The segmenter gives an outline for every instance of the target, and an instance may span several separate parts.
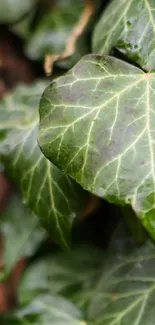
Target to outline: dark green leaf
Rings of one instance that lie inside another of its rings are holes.
[[[121,204],[130,204],[154,239],[155,239],[155,141],[154,123],[155,109],[154,105],[155,95],[155,74],[145,73],[141,70],[118,59],[96,55],[87,55],[76,66],[63,77],[57,79],[48,86],[42,97],[40,109],[41,124],[39,141],[45,155],[56,165],[72,177],[86,189],[111,202]]]
[[[16,21],[22,17],[24,15],[31,11],[37,1],[38,0],[23,0],[25,1],[17,0],[0,0],[0,23],[12,23]]]
[[[67,0],[63,1],[61,0],[57,0],[53,8],[49,11],[43,12],[41,16],[35,25],[32,35],[29,39],[26,45],[25,50],[27,55],[32,59],[39,60],[44,59],[45,55],[51,54],[51,67],[55,61],[59,67],[65,68],[69,68],[73,66],[82,56],[90,52],[90,33],[92,29],[98,12],[100,7],[100,0],[76,0],[73,6],[73,0]]]
[[[61,0],[57,0],[57,1],[53,9],[50,10],[52,12],[44,13],[37,25],[33,33],[31,38],[29,40],[27,45],[26,52],[30,58],[38,60],[39,59],[43,59],[45,55],[49,53],[58,54],[62,54],[65,48],[67,39],[73,27],[78,20],[81,14],[84,7],[84,0],[77,0],[73,5],[72,0],[67,0],[63,1]]]
[[[24,206],[19,198],[14,195],[10,200],[9,204],[5,212],[1,215],[0,220],[0,231],[3,236],[3,263],[4,275],[9,273],[17,261],[22,257],[30,256],[34,254],[36,250],[41,243],[47,236],[45,231],[39,224],[38,218],[34,215]]]
[[[130,324],[139,325],[152,325],[154,322],[155,312],[154,308],[155,290],[155,280],[154,276],[155,260],[155,247],[150,241],[144,246],[137,248],[133,246],[132,242],[130,242],[130,238],[122,238],[122,233],[118,233],[111,245],[114,248],[109,250],[107,258],[100,277],[93,291],[89,300],[89,305],[87,311],[88,315],[88,319],[92,321],[92,324],[103,325],[132,325]]]
[[[136,247],[126,230],[122,227],[120,227],[114,236],[106,255],[102,253],[104,255],[99,260],[100,264],[96,265],[96,271],[92,268],[93,278],[93,282],[91,273],[88,271],[88,277],[83,276],[83,283],[82,287],[78,293],[78,304],[81,308],[85,316],[85,324],[98,325],[153,325],[155,317],[154,301],[155,299],[155,279],[154,275],[155,263],[155,246],[149,241],[143,246]],[[80,273],[82,276],[83,263],[75,263],[75,283],[76,281],[76,275],[81,267]],[[59,302],[52,300],[52,306],[59,305],[59,311],[63,310],[58,303]],[[58,267],[58,271],[54,270],[60,280],[60,271]],[[73,268],[69,269],[68,267],[68,277]],[[74,261],[76,258],[76,252],[74,252]],[[92,256],[92,262],[95,257],[93,253]],[[63,275],[63,270],[62,272],[61,278]],[[66,271],[64,270],[64,276]]]
[[[0,324],[3,325],[87,325],[83,320],[81,312],[70,302],[62,298],[58,297],[54,297],[47,295],[42,295],[35,299],[31,304],[20,310],[9,315],[0,315]]]
[[[132,0],[128,1],[124,0],[112,0],[111,2],[104,12],[102,16],[95,29],[93,37],[93,52],[101,54],[109,54],[112,48],[115,47],[129,59],[138,64],[147,71],[154,70],[155,66],[155,4],[154,0]]]
[[[4,139],[0,144],[0,153],[8,175],[19,187],[25,202],[35,214],[39,216],[43,224],[52,235],[55,240],[68,247],[68,243],[70,232],[70,228],[73,221],[76,216],[81,210],[86,199],[86,195],[80,187],[48,161],[41,152],[37,142],[38,124],[38,107],[40,96],[46,85],[46,82],[39,82],[30,87],[21,86],[16,89],[12,94],[4,99],[0,104],[0,137]]]
[[[140,221],[136,216],[136,215],[132,209],[131,206],[127,205],[126,205],[122,207],[121,210],[125,220],[136,242],[140,244],[144,243],[147,237],[146,231],[145,230],[140,222]]]
[[[98,274],[97,270],[103,260],[102,254],[97,250],[93,248],[89,247],[83,247],[80,249],[75,249],[70,252],[56,254],[56,255],[51,257],[45,258],[34,263],[26,269],[20,282],[18,296],[19,301],[21,305],[28,303],[32,300],[33,297],[43,292],[55,294],[60,294],[77,302],[81,305],[82,301],[81,296],[83,292],[89,289]]]

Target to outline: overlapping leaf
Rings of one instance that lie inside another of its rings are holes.
[[[61,299],[54,296],[44,299],[44,295],[37,298],[28,306],[22,311],[16,314],[25,320],[29,321],[30,317],[32,322],[38,320],[39,324],[45,324],[48,318],[48,324],[64,324],[66,320],[70,324],[69,314],[72,320],[71,324],[75,324],[78,319],[81,325],[87,324],[92,325],[129,325],[134,324],[139,325],[150,325],[154,324],[155,312],[154,306],[155,294],[155,279],[154,275],[155,263],[155,246],[149,241],[143,246],[137,248],[125,229],[120,227],[117,231],[106,254],[104,252],[100,252],[101,255],[95,270],[92,263],[97,259],[88,247],[87,249],[91,256],[92,262],[89,261],[89,270],[87,278],[85,275],[85,267],[83,271],[83,263],[79,263],[79,255],[76,261],[76,249],[74,253],[73,263],[68,264],[68,268],[62,269],[61,280],[60,275],[59,262],[53,266],[53,273],[55,278],[57,273],[61,288],[62,279],[67,280],[66,285],[70,274],[75,270],[75,275],[80,273],[82,286],[76,288],[76,275],[75,278],[74,299],[72,290],[67,294],[70,301],[74,300],[74,303],[81,309],[81,312],[76,310],[76,307],[65,302]],[[49,289],[53,295],[56,287],[49,280]],[[69,252],[68,257],[64,253],[64,257],[70,259],[71,255]],[[48,271],[46,268],[47,274],[46,280],[48,280]],[[45,319],[44,310],[47,314]],[[65,296],[66,292],[61,294]]]
[[[121,231],[115,238],[111,246],[116,249],[109,250],[108,255],[109,256],[106,260],[100,277],[97,282],[89,302],[89,304],[87,312],[89,316],[88,317],[92,324],[103,325],[129,325],[134,324],[139,325],[153,325],[155,314],[154,308],[155,288],[154,267],[155,269],[155,249],[153,244],[149,242],[144,246],[137,248],[134,246],[130,238],[123,239]]]
[[[39,141],[45,155],[54,163],[75,179],[86,189],[112,202],[122,204],[130,204],[141,219],[153,238],[155,239],[155,157],[155,132],[154,123],[155,109],[154,105],[155,97],[155,75],[146,73],[118,59],[93,55],[88,55],[81,60],[68,74],[56,80],[48,86],[42,97],[40,109],[41,120]]]
[[[103,254],[95,248],[82,246],[72,250],[71,252],[59,253],[56,254],[47,258],[44,258],[35,262],[26,269],[22,277],[19,285],[18,296],[18,300],[21,305],[28,303],[37,295],[45,292],[53,295],[60,294],[64,296],[81,305],[83,304],[84,296],[91,286],[94,281],[98,275],[98,269],[100,271],[100,267],[103,262]]]
[[[109,54],[112,48],[115,47],[121,52],[126,55],[127,58],[138,64],[142,67],[148,71],[155,69],[155,4],[154,0],[112,0],[110,4],[108,5],[96,27],[93,37],[93,51],[96,53],[105,54]]]
[[[31,11],[35,4],[36,4],[37,0],[23,0],[25,1],[17,0],[1,0],[0,3],[0,23],[11,23],[15,22],[21,18],[23,16]]]
[[[44,229],[40,226],[38,218],[34,215],[23,205],[21,201],[17,196],[13,196],[10,200],[9,204],[5,212],[1,215],[0,220],[0,231],[3,236],[3,265],[4,276],[8,274],[12,269],[16,262],[22,257],[30,256],[34,254],[38,247],[45,239],[47,235]]]
[[[73,7],[72,0],[63,1],[59,0],[55,4],[54,8],[51,8],[51,12],[44,13],[37,25],[32,35],[28,41],[26,48],[26,52],[29,57],[33,59],[44,59],[44,56],[49,53],[56,54],[62,54],[65,49],[67,40],[74,26],[79,19],[84,7],[84,1],[80,0],[76,1]],[[85,52],[83,47],[83,56]],[[85,43],[85,49],[87,47]],[[77,57],[80,58],[80,56]]]
[[[58,297],[54,297],[47,295],[42,295],[34,300],[31,304],[20,310],[9,315],[0,315],[0,321],[1,325],[24,325],[22,324],[31,325],[85,325],[87,324],[83,321],[81,312],[70,302],[62,298]]]
[[[41,152],[37,142],[38,122],[38,105],[41,94],[47,84],[43,82],[39,82],[30,87],[20,86],[14,92],[0,103],[0,136],[1,140],[0,147],[0,153],[7,172],[11,178],[19,187],[25,202],[35,214],[39,216],[42,222],[55,239],[63,245],[68,246],[68,241],[71,225],[73,220],[82,207],[85,199],[85,194],[80,187],[48,161]]]
[[[96,268],[96,271],[90,267],[91,272],[88,273],[88,277],[83,279],[83,286],[77,295],[76,305],[80,306],[86,316],[85,318],[86,324],[97,325],[129,325],[133,324],[140,325],[153,325],[155,314],[154,308],[155,288],[154,267],[155,269],[155,246],[150,242],[148,242],[144,245],[140,247],[136,247],[134,243],[128,234],[124,227],[120,227],[117,231],[111,243],[106,255],[102,252],[103,256],[100,257],[100,265],[98,264]],[[74,251],[74,262],[76,267],[82,267],[80,272],[82,276],[83,263],[76,263],[76,251]],[[70,270],[68,268],[68,276],[72,269],[72,265]],[[94,254],[92,254],[92,261],[95,259]],[[56,277],[56,267],[53,271]],[[69,298],[72,300],[72,293]],[[58,270],[58,278],[59,276],[59,268]],[[76,294],[76,286],[75,288],[75,296]]]

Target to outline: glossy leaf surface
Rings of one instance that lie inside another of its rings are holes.
[[[63,77],[57,79],[48,86],[42,97],[40,108],[40,114],[41,120],[39,141],[44,154],[56,165],[72,177],[86,189],[111,202],[119,204],[130,204],[154,239],[155,239],[155,228],[154,224],[155,216],[155,142],[154,121],[155,109],[154,105],[155,97],[155,75],[146,73],[135,67],[115,58],[95,55],[87,55],[78,64]]]
[[[155,68],[155,4],[154,0],[132,0],[128,1],[124,0],[112,0],[105,10],[104,9],[103,14],[100,20],[97,24],[93,37],[93,52],[103,54],[109,54],[114,46],[115,47],[130,60],[138,64],[147,71],[154,70]]]

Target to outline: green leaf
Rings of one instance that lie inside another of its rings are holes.
[[[46,11],[41,14],[41,16],[36,23],[25,47],[25,51],[27,56],[34,60],[42,60],[47,54],[48,56],[49,65],[52,66],[56,61],[56,65],[62,68],[69,69],[84,55],[90,52],[91,45],[90,42],[90,34],[94,25],[95,19],[99,11],[101,4],[101,0],[76,0],[74,3],[74,7],[72,0],[61,1],[63,0],[57,0],[51,11]],[[45,68],[46,71],[49,68]]]
[[[102,269],[102,272],[91,295],[87,311],[88,315],[88,319],[92,321],[92,324],[103,325],[129,325],[134,324],[139,325],[153,325],[155,314],[154,308],[155,288],[154,270],[155,266],[155,247],[151,242],[147,242],[147,244],[141,247],[135,247],[130,238],[122,238],[122,232],[119,232],[111,244],[111,247],[107,255],[108,256]],[[123,236],[127,236],[125,232]]]
[[[81,312],[70,302],[60,297],[54,297],[47,295],[41,295],[34,300],[31,304],[20,310],[20,309],[16,312],[7,315],[0,315],[0,321],[1,325],[25,325],[23,324],[30,325],[83,325],[87,324],[83,321]]]
[[[31,25],[33,21],[35,14],[35,10],[31,10],[31,14],[30,12],[29,15],[27,15],[21,20],[15,24],[10,26],[10,30],[19,37],[25,40],[27,40],[31,32]]]
[[[74,249],[70,252],[56,254],[47,258],[44,258],[35,262],[26,269],[22,277],[19,285],[18,294],[18,300],[21,305],[28,303],[37,295],[45,292],[55,294],[61,294],[66,297],[71,299],[72,301],[81,303],[82,301],[81,296],[83,291],[88,290],[91,285],[98,274],[97,270],[101,263],[102,259],[102,254],[97,249],[89,247],[83,247]]]
[[[81,307],[82,312],[85,316],[85,323],[91,325],[129,325],[134,324],[139,325],[153,325],[155,316],[154,302],[155,298],[155,279],[154,275],[155,263],[155,247],[149,240],[144,246],[136,246],[127,232],[124,227],[120,227],[115,234],[106,253],[101,252],[101,256],[99,259],[100,264],[96,265],[96,270],[92,269],[93,277],[89,271],[88,276],[83,278],[83,285],[78,294],[78,298],[76,304]],[[75,263],[76,275],[77,275],[81,267],[80,273],[82,274],[83,264]],[[54,269],[55,276],[56,278],[56,271],[59,280],[60,270]],[[74,261],[76,258],[76,252],[74,252]],[[91,255],[93,260],[95,258],[93,253]],[[68,270],[68,275],[72,269]],[[75,285],[75,295],[77,289]],[[62,272],[61,278],[63,275],[63,270]],[[75,284],[76,282],[76,277],[75,275]],[[72,301],[72,294],[70,298]]]
[[[114,46],[117,49],[129,59],[138,64],[147,71],[154,70],[155,66],[155,5],[154,0],[132,0],[128,1],[124,0],[112,0],[105,10],[100,20],[97,24],[93,37],[93,52],[101,54],[109,54]]]
[[[37,1],[38,0],[23,0],[25,1],[17,0],[1,0],[0,3],[0,23],[11,23],[15,22],[19,19],[26,14],[31,11]]]
[[[0,102],[0,138],[4,140],[0,142],[0,154],[7,173],[13,181],[17,184],[21,191],[24,201],[33,212],[38,215],[42,223],[56,241],[67,247],[70,235],[70,230],[73,220],[83,207],[87,194],[74,182],[59,170],[45,158],[40,149],[37,142],[38,124],[39,117],[38,114],[38,107],[41,94],[46,86],[46,82],[38,82],[31,87],[25,86],[20,86],[9,96]]]
[[[42,96],[40,108],[40,116],[41,120],[39,141],[44,154],[56,165],[72,177],[86,189],[111,202],[121,204],[130,204],[151,235],[155,240],[155,143],[154,122],[155,110],[154,106],[155,94],[155,75],[146,73],[135,67],[115,58],[96,55],[87,55],[76,66],[63,77],[57,79],[49,85]]]
[[[145,230],[140,222],[140,221],[136,216],[136,215],[130,206],[126,205],[124,206],[123,206],[121,210],[125,220],[131,232],[133,237],[137,243],[141,244],[144,243],[147,237],[147,234]]]
[[[74,26],[78,20],[83,10],[84,6],[84,0],[76,0],[73,7],[72,0],[68,0],[64,1],[58,0],[57,1],[53,9],[51,9],[51,12],[44,13],[40,20],[36,26],[27,44],[26,48],[26,52],[28,56],[32,59],[39,60],[43,59],[45,55],[49,53],[56,54],[62,54],[65,49],[67,39],[71,32]],[[83,54],[87,52],[82,52]]]
[[[21,201],[17,196],[13,196],[10,200],[9,204],[5,212],[1,215],[0,220],[0,231],[3,236],[3,263],[4,276],[9,274],[15,264],[19,259],[23,257],[32,256],[36,251],[38,247],[43,241],[47,236],[45,231],[39,224],[38,218],[34,215],[23,205]]]

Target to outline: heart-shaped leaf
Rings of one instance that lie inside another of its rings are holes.
[[[54,297],[47,295],[42,295],[36,298],[31,304],[22,309],[20,309],[16,312],[13,313],[0,316],[0,321],[1,325],[24,325],[22,324],[31,325],[69,325],[85,325],[87,324],[83,321],[81,312],[70,302],[62,298],[58,297]]]
[[[97,24],[93,37],[93,52],[101,54],[109,54],[113,47],[115,47],[129,59],[138,64],[147,71],[155,69],[155,4],[154,0],[132,0],[128,1],[124,0],[112,0],[104,11],[102,16],[100,20]]]
[[[60,171],[45,158],[40,149],[37,142],[38,124],[39,117],[38,111],[38,107],[40,96],[46,85],[46,82],[39,82],[30,87],[20,86],[9,96],[0,102],[0,154],[6,169],[7,173],[14,182],[19,186],[24,200],[33,212],[40,217],[42,223],[52,235],[54,239],[63,245],[68,246],[71,225],[75,217],[81,210],[86,198],[86,193],[74,182],[67,176]]]
[[[5,212],[1,215],[0,220],[0,231],[3,236],[3,262],[4,276],[8,274],[12,269],[15,264],[20,258],[33,255],[36,251],[38,247],[43,241],[47,236],[46,232],[39,224],[38,218],[34,215],[23,205],[21,201],[17,196],[13,196],[10,200],[9,204]]]
[[[17,0],[1,0],[0,3],[0,23],[12,23],[16,21],[26,14],[30,12],[34,6],[37,1],[38,0],[23,0],[25,1]]]
[[[146,73],[135,67],[115,58],[95,55],[87,55],[76,66],[63,77],[57,79],[48,86],[42,97],[40,109],[41,124],[39,141],[44,153],[52,162],[71,176],[86,189],[114,203],[125,204],[130,204],[152,236],[155,239],[155,138],[154,118],[155,114],[154,102],[155,98],[155,75]]]

